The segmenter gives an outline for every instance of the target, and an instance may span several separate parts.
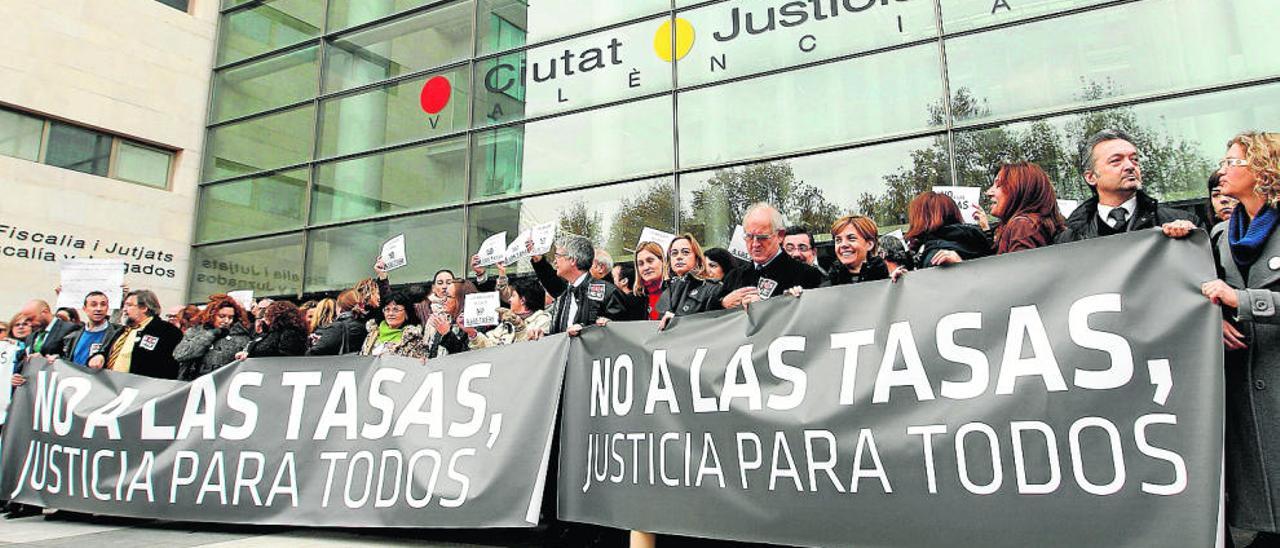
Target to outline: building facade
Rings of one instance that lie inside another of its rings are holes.
[[[0,321],[7,321],[27,299],[42,298],[53,302],[59,279],[58,261],[67,258],[114,258],[126,262],[126,285],[156,290],[163,304],[178,304],[186,298],[190,254],[204,137],[204,124],[218,19],[218,6],[205,2],[181,0],[60,0],[56,2],[17,0],[0,3],[0,38],[5,54],[0,57],[0,287]]]

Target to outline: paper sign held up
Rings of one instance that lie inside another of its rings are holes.
[[[85,297],[91,292],[98,291],[107,294],[111,309],[119,309],[122,305],[122,289],[125,268],[123,260],[105,259],[65,259],[59,262],[61,291],[58,296],[56,307],[67,307],[79,309],[83,306]]]
[[[978,211],[981,194],[981,189],[977,187],[945,186],[935,186],[932,190],[937,193],[946,195],[952,198],[960,209],[964,222],[970,224],[977,224],[974,214]]]
[[[665,255],[670,246],[671,242],[675,239],[675,235],[670,233],[649,227],[644,227],[637,243],[637,250],[641,244],[647,242],[653,242],[661,246]]]
[[[488,266],[505,260],[507,248],[506,235],[508,234],[504,231],[493,235],[486,239],[482,244],[477,254],[479,266]]]
[[[464,326],[471,328],[498,325],[499,294],[495,291],[485,293],[474,293],[466,296],[464,306]]]
[[[407,258],[405,250],[405,234],[400,234],[386,241],[382,246],[381,257],[386,271],[394,270],[402,267],[407,264]]]

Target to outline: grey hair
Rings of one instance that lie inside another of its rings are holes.
[[[781,213],[773,206],[765,202],[757,202],[749,207],[746,211],[743,218],[743,222],[745,225],[745,219],[760,211],[768,211],[771,223],[771,232],[776,232],[785,229],[786,223]]]
[[[1082,175],[1092,171],[1096,160],[1094,154],[1094,150],[1099,143],[1114,140],[1123,140],[1132,144],[1135,142],[1129,134],[1121,130],[1108,128],[1099,131],[1090,136],[1084,143],[1081,148],[1080,159],[1080,171]]]
[[[149,316],[154,317],[159,316],[162,311],[158,298],[155,293],[149,290],[133,290],[126,296],[126,300],[130,297],[134,297],[138,305],[147,309]]]
[[[604,249],[596,249],[594,255],[595,260],[603,265],[606,271],[611,271],[614,265],[614,263],[610,253]]]
[[[589,271],[595,258],[595,253],[594,246],[590,239],[582,236],[572,235],[567,235],[562,237],[558,240],[557,245],[564,248],[566,257],[573,261],[577,268],[582,271]]]

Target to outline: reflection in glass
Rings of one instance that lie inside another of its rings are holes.
[[[944,121],[937,111],[943,96],[937,45],[927,44],[900,50],[681,93],[679,106],[681,159],[682,166],[696,166],[841,144],[943,126]]]
[[[380,147],[421,139],[465,129],[468,123],[469,89],[469,72],[465,66],[442,73],[429,75],[335,99],[325,101],[322,105],[323,124],[321,133],[320,156],[325,157],[355,153]]]
[[[481,54],[495,52],[551,39],[663,12],[670,8],[670,0],[635,0],[584,2],[580,0],[539,0],[533,3],[526,0],[479,0],[477,47]],[[650,40],[639,44],[647,50]]]
[[[118,146],[114,177],[120,179],[159,188],[167,188],[171,161],[174,155],[170,152],[156,149],[121,139]]]
[[[215,73],[210,118],[211,122],[217,122],[262,111],[311,98],[315,96],[317,90],[318,60],[318,48],[312,47]]]
[[[477,98],[474,115],[477,126],[557,113],[669,90],[672,82],[671,66],[652,50],[655,33],[669,19],[657,18],[594,34],[483,60],[476,63]]]
[[[1224,3],[1208,3],[1197,0],[1155,0],[1125,4],[948,40],[947,55],[951,89],[956,96],[971,95],[978,108],[955,119],[977,120],[1018,115],[1156,93],[1168,92],[1280,74],[1280,56],[1252,54],[1259,51],[1274,51],[1279,43],[1273,28],[1280,15],[1280,2],[1269,0],[1240,0]],[[1156,33],[1141,29],[1160,29]],[[1097,40],[1084,37],[1106,37]]]
[[[644,175],[671,170],[673,162],[672,102],[670,96],[652,99],[476,133],[472,156],[472,197],[480,197],[524,193]]]
[[[882,228],[906,223],[906,204],[918,192],[950,183],[945,135],[741,166],[715,169],[681,176],[682,227],[696,235],[705,247],[727,247],[735,225],[741,223],[747,207],[759,201],[778,206],[789,224],[805,226],[820,240],[836,219],[845,214],[861,214],[873,217]]]
[[[207,149],[203,179],[207,181],[232,177],[304,162],[310,159],[313,139],[314,107],[310,105],[211,129],[206,145]]]
[[[380,214],[462,202],[465,185],[465,136],[426,145],[319,165],[317,169],[316,187],[313,195],[312,222],[317,223],[353,219]]]
[[[542,196],[475,206],[470,209],[469,237],[474,246],[495,233],[506,231],[508,240],[513,240],[521,231],[546,222],[556,222],[559,232],[587,236],[598,246],[604,246],[616,261],[629,260],[645,226],[669,232],[674,231],[675,221],[674,187],[670,177],[652,179],[577,191],[567,195]],[[523,260],[520,265],[511,267],[511,271],[525,271],[528,263]]]
[[[112,141],[114,137],[91,130],[54,121],[51,122],[47,148],[44,162],[50,165],[101,176],[106,176],[108,172]]]
[[[218,45],[217,65],[221,65],[284,47],[320,35],[323,18],[323,3],[312,0],[267,0],[260,5],[222,15]]]
[[[268,176],[203,186],[200,190],[200,216],[195,239],[200,242],[237,238],[267,232],[273,232],[302,227],[307,179],[307,169],[299,169]]]
[[[349,288],[356,282],[372,275],[372,265],[385,241],[399,234],[405,235],[408,264],[390,274],[392,284],[419,282],[429,279],[438,268],[457,269],[462,266],[463,248],[463,216],[460,208],[446,211],[315,230],[309,236],[306,283],[306,291],[322,291]]]
[[[468,57],[470,52],[473,5],[469,2],[460,2],[338,38],[328,45],[325,90],[332,92],[450,63]]]
[[[970,0],[940,0],[944,29],[947,33],[952,33],[1011,22],[1048,14],[1105,3],[1113,0],[1019,0],[1016,4],[1017,9],[1013,9],[1014,5],[1006,1],[1003,6],[997,2],[977,2]]]
[[[194,248],[192,254],[192,274],[188,298],[189,302],[206,302],[209,295],[237,290],[253,290],[256,297],[298,295],[302,286],[303,236],[299,233],[240,242],[213,245]]]
[[[0,109],[0,155],[9,156],[33,161],[38,160],[44,124],[42,119],[7,110]]]
[[[377,19],[412,8],[430,3],[435,0],[330,0],[327,24],[331,32]]]

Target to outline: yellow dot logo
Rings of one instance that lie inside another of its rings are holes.
[[[681,59],[689,53],[693,46],[695,39],[695,32],[693,26],[686,20],[682,18],[676,18],[674,28],[671,20],[664,21],[656,32],[654,38],[654,50],[658,57],[665,61],[670,62]]]

